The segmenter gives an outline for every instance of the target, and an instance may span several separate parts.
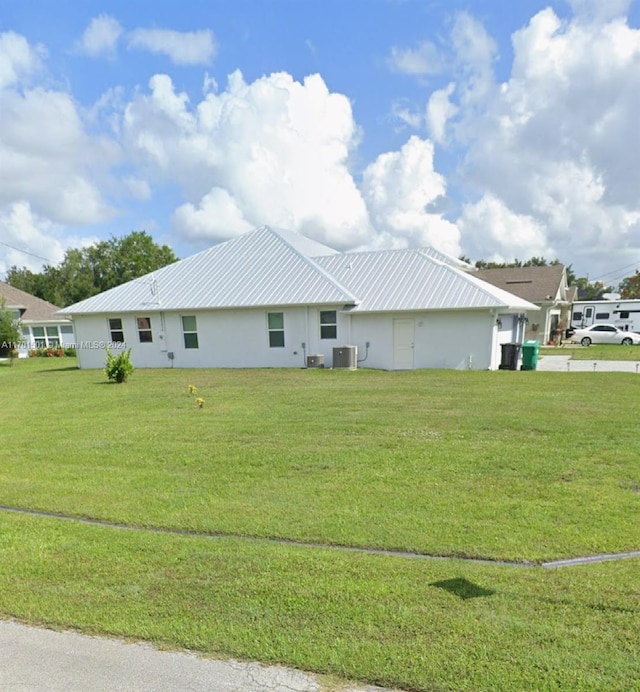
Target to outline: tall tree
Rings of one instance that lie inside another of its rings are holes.
[[[582,301],[589,300],[603,300],[603,294],[613,291],[613,288],[601,281],[589,282],[588,277],[577,277],[574,283],[578,288],[578,300]]]
[[[620,283],[619,286],[621,297],[628,299],[640,298],[640,272],[636,271],[634,275],[623,279]]]
[[[150,235],[143,231],[136,231],[119,238],[113,237],[107,241],[102,241],[88,247],[79,249],[69,249],[59,266],[46,265],[41,273],[35,273],[26,268],[18,268],[14,266],[7,272],[7,283],[59,306],[64,307],[149,273],[178,260],[170,246],[156,244]]]

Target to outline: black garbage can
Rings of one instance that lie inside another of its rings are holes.
[[[501,362],[498,369],[505,370],[517,370],[518,366],[521,344],[513,343],[506,343],[501,345]]]

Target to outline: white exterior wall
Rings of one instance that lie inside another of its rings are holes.
[[[500,351],[497,335],[496,317],[487,311],[444,311],[440,312],[352,315],[352,341],[358,348],[359,367],[366,367],[390,370],[396,369],[397,361],[394,357],[394,320],[412,320],[414,325],[413,368],[473,369],[477,370],[496,369],[500,361]],[[366,341],[370,344],[367,354]]]
[[[319,308],[283,308],[156,313],[149,312],[132,315],[105,315],[77,316],[74,321],[79,367],[101,369],[106,361],[105,347],[110,345],[108,318],[119,317],[122,321],[126,348],[130,348],[134,367],[182,367],[187,368],[210,367],[242,368],[261,367],[304,367],[309,354],[324,354],[326,367],[332,367],[333,347],[357,345],[358,366],[388,370],[406,369],[406,363],[399,368],[394,333],[398,320],[413,329],[412,368],[472,369],[476,370],[497,369],[501,359],[501,343],[516,340],[517,323],[514,315],[500,315],[503,327],[498,328],[496,315],[488,311],[463,311],[375,314],[342,313],[337,309],[337,339],[320,339]],[[267,312],[284,313],[285,348],[269,348]],[[196,316],[199,348],[185,349],[181,316]],[[150,317],[153,343],[139,343],[136,317]]]
[[[126,348],[131,348],[131,358],[135,367],[218,367],[238,368],[261,367],[305,367],[305,355],[323,353],[327,367],[331,367],[333,346],[345,345],[348,334],[349,318],[338,311],[337,339],[320,339],[319,309],[302,307],[208,311],[193,311],[158,313],[149,311],[126,315],[111,314],[83,316],[76,316],[74,320],[79,368],[104,368],[106,356],[105,347],[111,346],[108,319],[116,317],[122,320]],[[270,347],[267,322],[268,312],[282,312],[284,316],[285,347]],[[198,348],[185,348],[182,327],[182,316],[195,316],[197,324]],[[150,317],[153,343],[140,343],[135,317]],[[173,361],[168,357],[173,352]]]

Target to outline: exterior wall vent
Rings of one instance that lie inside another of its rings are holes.
[[[325,368],[325,356],[322,354],[308,354],[306,362],[307,368]]]
[[[333,369],[357,369],[357,347],[354,345],[346,345],[339,347],[333,347]]]

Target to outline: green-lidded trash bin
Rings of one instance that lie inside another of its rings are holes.
[[[536,370],[537,368],[540,346],[540,342],[536,340],[528,340],[522,344],[522,370]]]

